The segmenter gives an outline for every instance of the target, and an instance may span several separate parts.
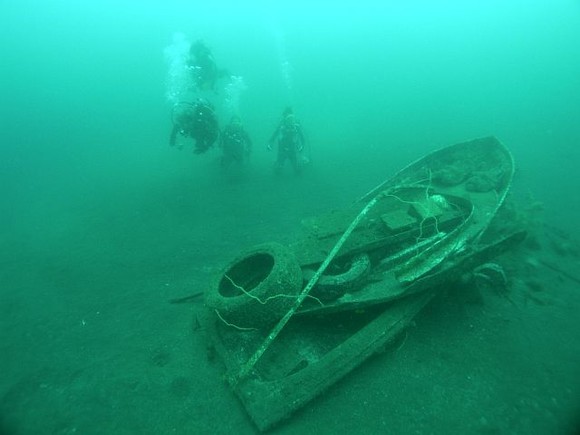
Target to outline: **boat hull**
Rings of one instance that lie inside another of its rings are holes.
[[[418,314],[433,298],[476,268],[516,245],[525,237],[525,232],[512,226],[494,232],[492,237],[482,237],[506,197],[513,175],[513,160],[508,150],[495,138],[484,138],[450,146],[419,159],[379,185],[350,208],[305,222],[306,234],[288,247],[302,273],[302,295],[286,294],[273,283],[270,296],[253,304],[253,309],[243,318],[248,324],[233,323],[220,313],[220,298],[253,299],[254,283],[247,279],[247,286],[235,284],[229,275],[231,270],[238,270],[238,261],[226,267],[211,286],[208,308],[203,319],[210,343],[226,366],[228,380],[259,430],[266,430],[290,415],[377,352],[383,351],[403,333]],[[296,302],[278,324],[252,324],[252,318],[264,318],[255,311],[279,298],[288,298]],[[348,269],[332,275],[325,262],[332,254],[337,256],[329,264]],[[321,288],[343,286],[326,295]],[[268,276],[269,265],[258,276]],[[277,269],[274,257],[272,270]],[[256,288],[265,289],[260,282]]]

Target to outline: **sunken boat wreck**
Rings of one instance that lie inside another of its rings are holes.
[[[286,418],[376,353],[387,350],[433,298],[466,276],[496,272],[491,259],[511,249],[524,239],[525,231],[513,222],[498,222],[497,215],[508,194],[514,173],[514,163],[510,151],[493,136],[457,144],[435,151],[410,164],[347,208],[304,221],[304,236],[288,245],[273,242],[253,247],[237,256],[221,270],[207,289],[202,320],[211,346],[225,366],[227,380],[259,430],[267,430]]]

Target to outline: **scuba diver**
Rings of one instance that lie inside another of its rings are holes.
[[[202,40],[197,40],[190,47],[188,66],[192,70],[195,83],[199,90],[208,90],[215,91],[217,79],[227,75],[225,71],[218,70],[214,57],[211,51]]]
[[[199,154],[206,152],[215,142],[219,135],[218,122],[212,104],[203,99],[199,99],[194,103],[180,103],[175,106],[173,116],[173,126],[170,137],[170,146],[175,146],[177,141],[177,135],[188,136],[194,139],[195,143],[194,153]],[[181,149],[183,146],[177,146]]]
[[[275,165],[275,172],[280,173],[286,160],[290,160],[292,166],[296,174],[301,173],[301,163],[298,155],[303,151],[305,144],[305,138],[300,124],[296,119],[291,107],[287,107],[283,113],[282,119],[270,139],[267,146],[268,150],[272,150],[273,144],[277,139],[278,149],[278,153]]]
[[[250,138],[243,126],[239,116],[233,115],[229,123],[223,130],[220,137],[220,144],[223,153],[221,161],[222,167],[227,168],[234,162],[241,164],[248,159],[251,151],[252,143]]]

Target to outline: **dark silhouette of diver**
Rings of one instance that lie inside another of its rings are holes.
[[[220,145],[223,151],[221,162],[223,168],[229,167],[234,162],[241,164],[248,159],[251,152],[252,142],[248,134],[243,126],[239,116],[233,115],[230,122],[223,130],[220,137]]]
[[[219,135],[219,130],[217,118],[215,114],[213,106],[207,101],[203,99],[199,99],[194,103],[179,103],[174,107],[173,120],[173,126],[170,137],[170,146],[175,146],[177,141],[177,135],[188,136],[194,139],[195,143],[194,153],[199,154],[206,152],[216,141]],[[180,150],[183,147],[179,146]]]
[[[198,89],[203,90],[210,90],[215,91],[216,81],[227,74],[227,72],[218,69],[212,52],[202,40],[197,40],[190,46],[190,54],[188,64],[192,71],[195,83]]]
[[[300,124],[296,119],[291,107],[287,107],[283,113],[282,119],[270,139],[267,147],[270,151],[277,140],[278,150],[277,159],[275,165],[275,172],[279,173],[282,169],[286,160],[290,160],[292,166],[296,174],[301,173],[301,163],[299,157],[299,153],[303,151],[305,144],[305,138]]]

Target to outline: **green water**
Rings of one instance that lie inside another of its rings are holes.
[[[580,299],[577,282],[540,265],[542,259],[578,277],[580,124],[580,5],[575,1],[531,2],[385,2],[328,2],[246,3],[67,1],[44,2],[3,0],[0,9],[0,432],[11,434],[253,433],[255,428],[222,380],[223,368],[207,359],[202,331],[194,329],[201,302],[171,306],[167,300],[204,290],[217,270],[243,248],[267,240],[289,240],[305,217],[350,203],[407,164],[434,149],[476,137],[495,135],[512,150],[517,166],[514,189],[524,206],[542,207],[541,220],[559,236],[540,234],[541,248],[522,254],[513,281],[533,274],[541,295],[514,294],[518,307],[490,295],[484,305],[443,301],[429,309],[395,354],[376,357],[278,429],[275,433],[527,433],[550,434],[571,432],[580,413]],[[255,146],[248,166],[222,172],[219,149],[195,156],[188,142],[182,151],[169,147],[172,102],[168,98],[171,59],[167,54],[179,34],[189,42],[202,38],[212,50],[219,67],[244,80],[236,101],[228,106],[225,78],[207,96],[216,107],[221,127],[233,109],[240,114]],[[265,149],[286,105],[292,105],[307,137],[311,163],[298,178],[288,165],[278,178],[272,172],[276,153]]]

